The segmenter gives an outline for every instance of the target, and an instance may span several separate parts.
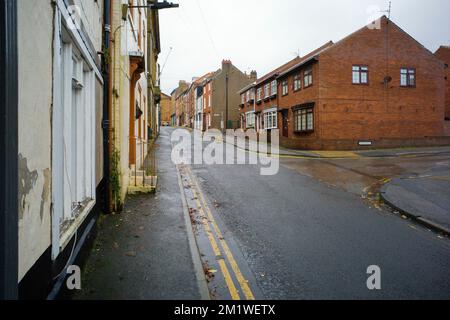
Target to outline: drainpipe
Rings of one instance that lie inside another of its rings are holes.
[[[224,129],[225,127],[225,133],[228,128],[228,123],[229,113],[228,108],[229,110],[229,75],[227,70],[226,79],[226,119]]]
[[[18,82],[17,23],[17,0],[0,0],[0,54],[2,58],[0,62],[0,104],[0,147],[2,151],[0,157],[0,300],[12,300],[18,298],[18,176]]]
[[[110,77],[111,71],[111,53],[110,49],[111,19],[112,7],[111,0],[104,0],[104,36],[102,64],[104,85],[103,96],[103,121],[102,125],[103,129],[104,157],[104,180],[105,184],[104,195],[104,213],[111,213],[111,195],[110,176],[111,144],[111,125],[110,121],[112,112],[111,97],[112,93]]]

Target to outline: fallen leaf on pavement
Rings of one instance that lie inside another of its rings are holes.
[[[129,257],[136,257],[137,253],[134,251],[128,251],[130,252],[126,252],[125,255]]]

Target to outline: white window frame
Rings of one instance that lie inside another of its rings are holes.
[[[260,87],[257,89],[257,100],[259,103],[262,99],[262,89],[264,88]]]
[[[264,97],[265,99],[270,97],[270,83],[266,83],[264,86]]]
[[[352,84],[359,85],[368,85],[369,83],[369,67],[366,65],[353,65],[352,68]]]
[[[264,130],[278,129],[278,111],[276,107],[275,108],[269,109],[264,111]]]
[[[277,94],[277,87],[278,83],[277,80],[273,80],[270,85],[271,92],[271,96],[276,96]]]
[[[303,84],[304,88],[305,88],[309,87],[313,85],[313,71],[312,67],[310,67],[305,70],[303,74]]]
[[[282,81],[282,96],[285,96],[289,94],[289,83],[287,79]]]
[[[246,129],[255,128],[255,112],[253,111],[251,111],[246,113]]]
[[[298,91],[302,89],[302,78],[300,73],[299,73],[295,75],[294,74],[293,81],[293,88],[294,92]]]
[[[62,0],[58,0],[54,17],[53,74],[52,142],[52,260],[56,259],[72,238],[74,234],[95,205],[96,175],[96,154],[95,150],[96,138],[96,98],[95,91],[97,82],[103,84],[101,73],[96,64],[94,59],[77,30],[69,28],[72,22],[68,11]]]

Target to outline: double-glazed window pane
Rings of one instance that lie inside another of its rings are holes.
[[[353,66],[352,71],[352,80],[353,84],[368,84],[368,67],[366,66]]]
[[[276,129],[277,127],[277,113],[276,111],[272,111],[264,114],[264,128],[267,129]]]
[[[282,94],[283,96],[288,94],[288,81],[286,80],[282,82]]]
[[[294,78],[294,87],[293,85],[294,91],[297,91],[301,89],[301,79],[300,75],[295,75]]]
[[[400,73],[400,85],[403,87],[415,87],[416,84],[415,69],[411,68],[402,68]]]
[[[275,80],[271,82],[271,94],[272,96],[277,94],[277,81]]]
[[[313,131],[314,129],[314,119],[313,108],[307,108],[305,109],[300,109],[295,111],[294,114],[294,127],[296,132],[300,132]]]
[[[304,70],[304,86],[305,88],[311,86],[313,82],[312,68],[311,70],[311,68]]]
[[[265,98],[268,98],[270,95],[270,83],[267,83],[264,88],[265,88]]]

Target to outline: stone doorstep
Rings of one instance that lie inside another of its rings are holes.
[[[145,179],[146,183],[144,186],[142,178],[138,176],[136,181],[136,185],[134,185],[135,181],[133,176],[132,176],[130,181],[130,185],[128,187],[127,193],[132,195],[141,194],[147,194],[156,192],[158,177],[156,176],[146,176]]]

